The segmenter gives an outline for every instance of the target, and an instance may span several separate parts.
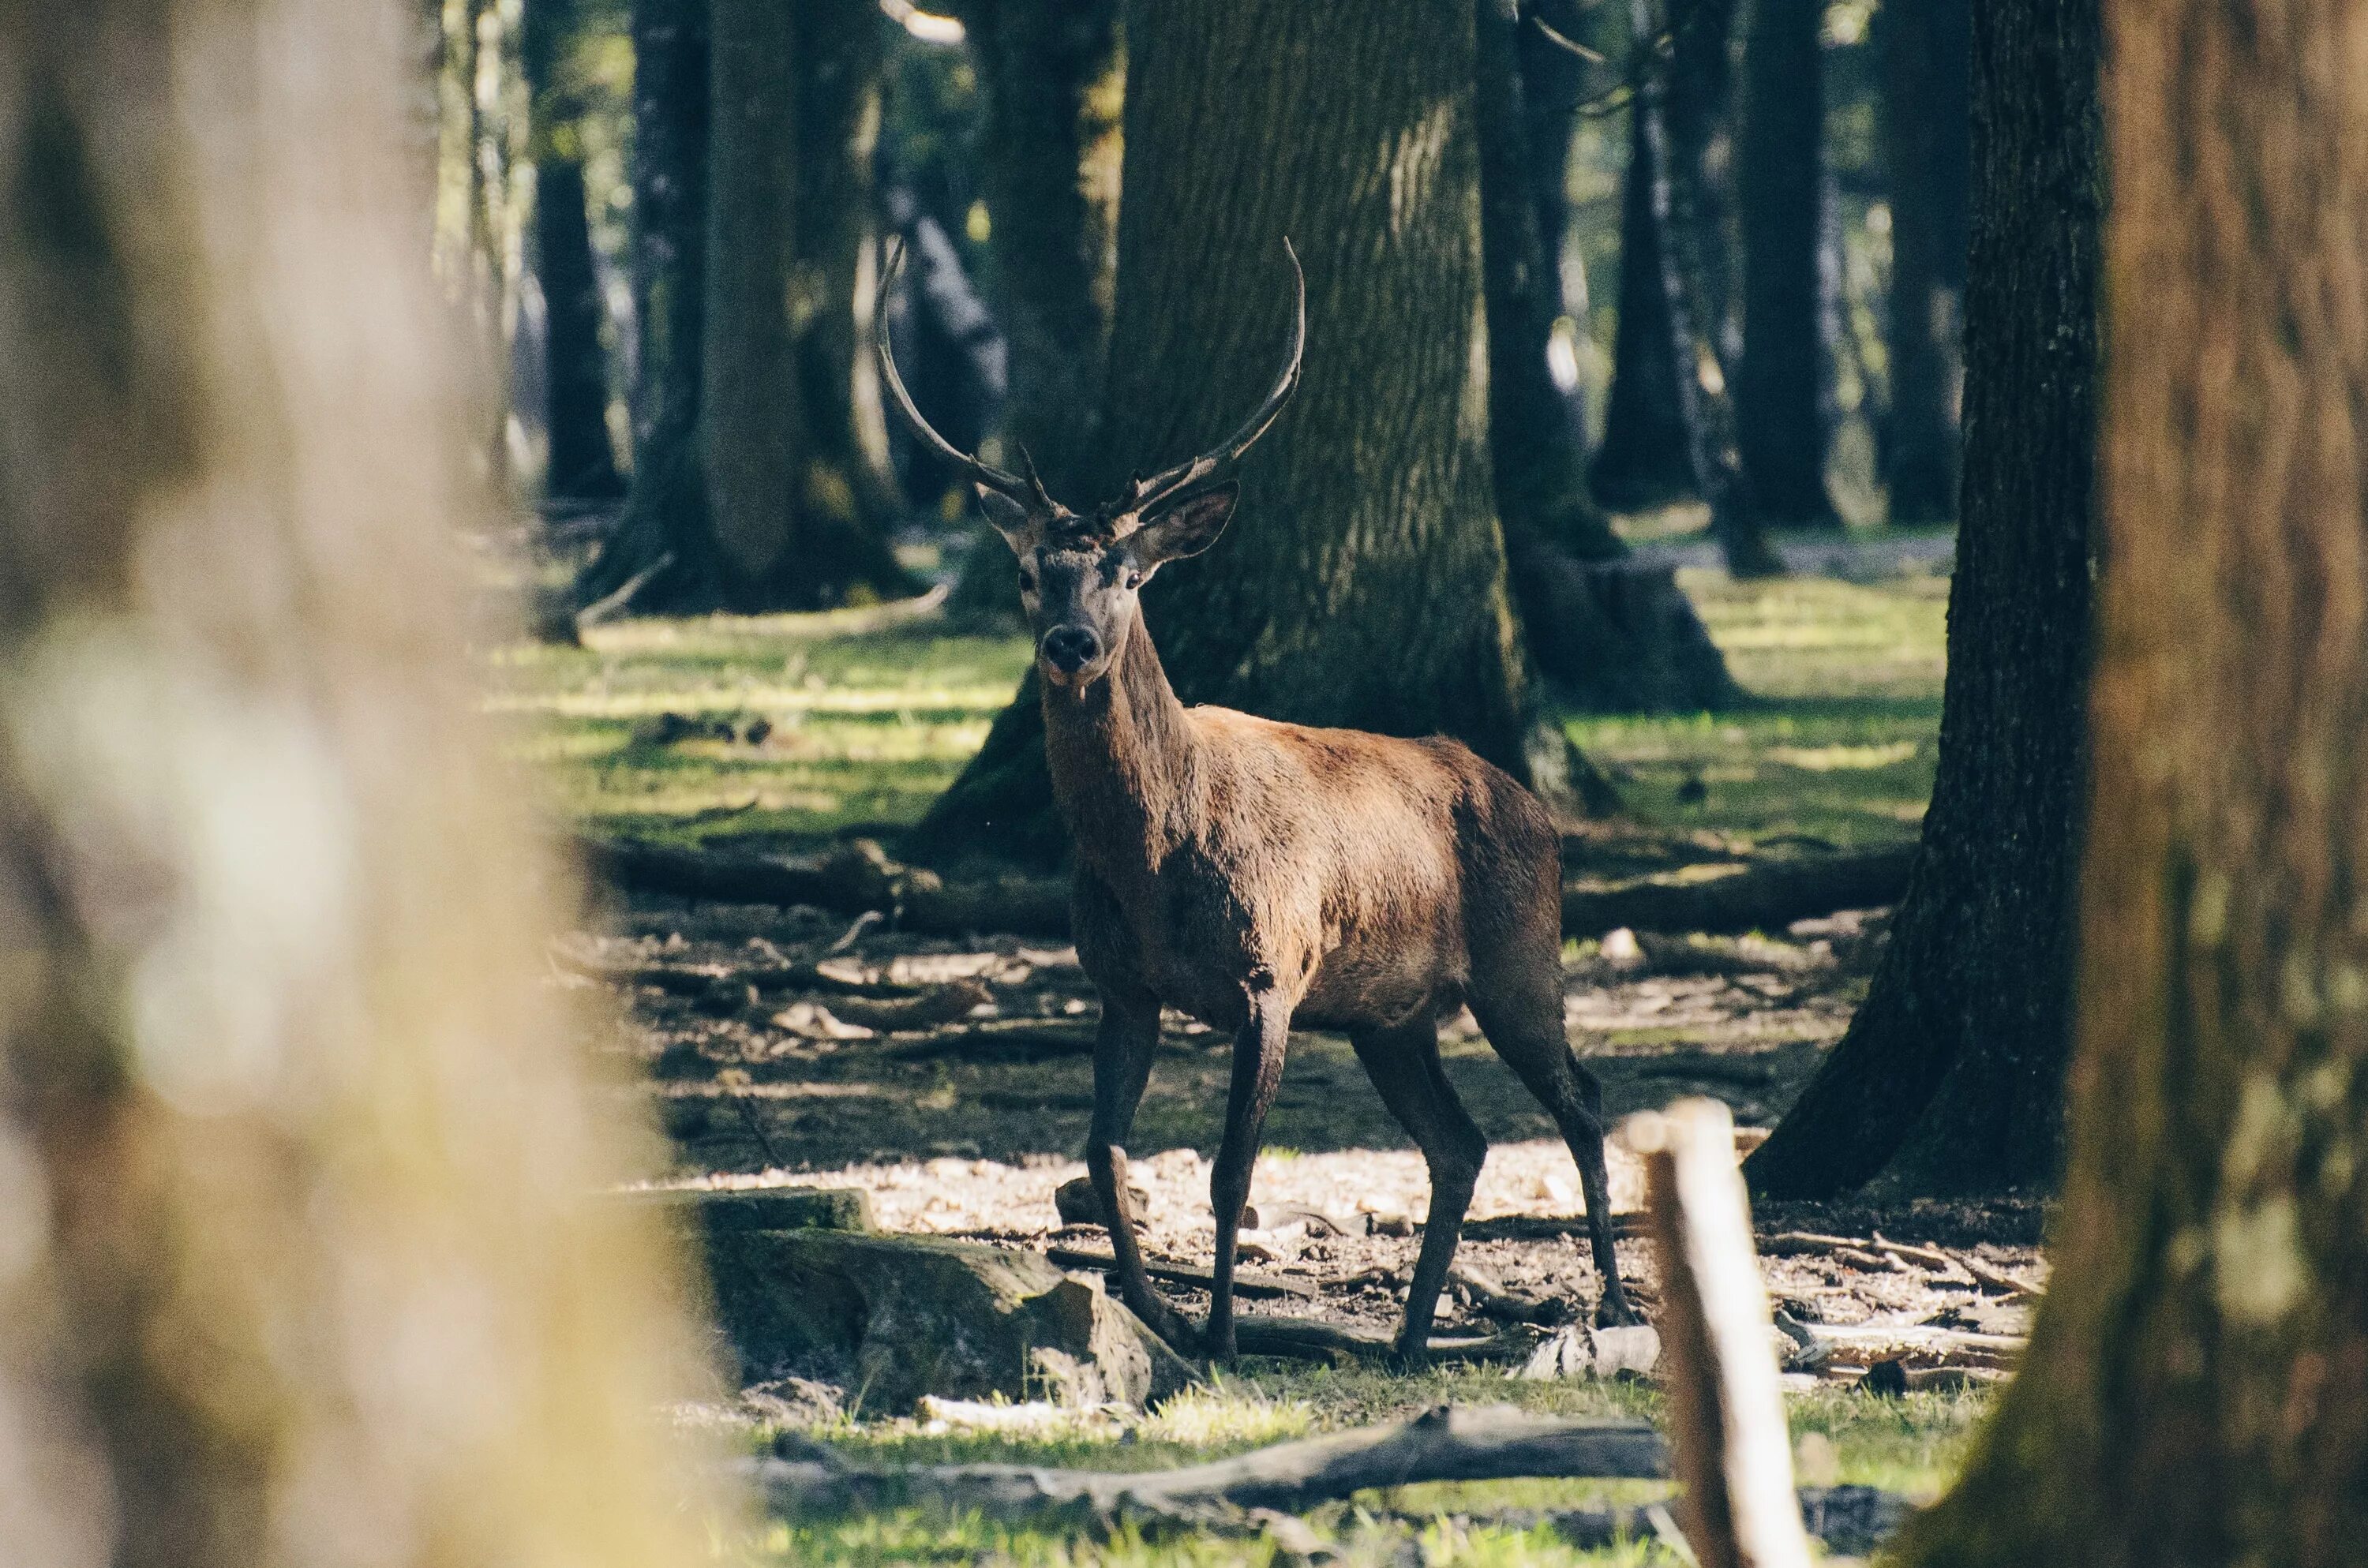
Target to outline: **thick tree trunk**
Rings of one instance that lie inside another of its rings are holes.
[[[414,243],[425,191],[400,127],[406,74],[381,9],[289,0],[8,0],[0,17],[0,1122],[8,1210],[0,1395],[7,1464],[0,1553],[11,1562],[152,1568],[535,1562],[668,1568],[706,1561],[712,1518],[652,1414],[680,1395],[691,1352],[671,1259],[641,1217],[591,1198],[626,1175],[617,1086],[588,1086],[576,1035],[538,980],[550,909],[535,826],[485,753],[455,631],[461,594],[443,522],[470,509],[451,486],[454,386]]]
[[[1004,419],[1005,444],[1027,450],[1054,494],[1072,494],[1092,477],[1103,411],[1103,382],[1115,276],[1121,77],[1116,1],[970,0],[961,7],[984,97],[982,183],[989,213],[994,301],[1008,355],[1009,396]],[[1019,604],[1007,549],[983,527],[949,605],[957,613],[1017,621]]]
[[[815,233],[802,231],[807,186],[825,210],[833,192],[848,197],[865,126],[876,126],[876,107],[867,115],[860,30],[877,13],[848,14],[848,0],[788,8],[754,0],[710,0],[703,263],[695,426],[684,431],[678,403],[662,395],[651,428],[656,465],[629,507],[624,525],[581,585],[589,598],[650,574],[636,603],[675,609],[818,608],[860,595],[898,596],[917,587],[891,552],[864,499],[877,494],[856,398],[855,309],[863,218],[835,215]],[[884,430],[874,424],[871,451],[884,464]],[[689,351],[689,343],[668,341],[669,355]]]
[[[1975,25],[1975,205],[1968,305],[1964,506],[1949,612],[1949,656],[1937,777],[1915,871],[1868,993],[1849,1031],[1782,1123],[1746,1165],[1756,1190],[1775,1197],[1825,1197],[1858,1186],[1889,1165],[1919,1188],[1992,1189],[2048,1182],[2057,1167],[2073,953],[2070,880],[2078,844],[2089,644],[2100,172],[2093,38],[2070,13],[2043,26],[2032,0],[1983,8]]]
[[[1883,474],[1894,522],[1926,522],[1954,517],[1958,502],[1960,335],[1968,238],[1969,0],[1893,0],[1875,16],[1883,74],[1880,112],[1892,222],[1888,347],[1890,400],[1883,437]]]
[[[582,162],[574,158],[549,156],[538,160],[535,199],[536,262],[546,311],[545,419],[547,448],[544,490],[552,498],[609,500],[624,494],[608,425],[609,381],[601,329],[606,314],[593,257]]]
[[[1588,493],[1584,448],[1572,409],[1551,375],[1546,353],[1558,301],[1536,219],[1524,78],[1520,69],[1518,0],[1480,0],[1476,13],[1478,72],[1477,119],[1490,380],[1490,450],[1514,593],[1533,662],[1564,701],[1590,710],[1700,710],[1730,705],[1739,697],[1721,655],[1671,575],[1625,564],[1626,550]]]
[[[1583,12],[1575,0],[1532,0],[1516,9],[1521,23],[1515,28],[1516,63],[1521,91],[1522,133],[1529,153],[1526,170],[1536,227],[1543,250],[1553,316],[1568,321],[1579,358],[1590,351],[1590,290],[1584,260],[1570,236],[1571,210],[1567,189],[1570,158],[1590,74],[1588,63],[1532,23],[1540,18],[1567,39],[1583,30]],[[1563,392],[1567,413],[1583,449],[1589,437],[1589,407],[1584,381],[1576,381]]]
[[[2368,875],[2368,785],[2359,739],[2368,722],[2368,563],[2358,498],[2368,489],[2368,83],[2342,62],[2368,20],[2358,0],[2269,0],[2240,9],[2193,1],[2110,7],[2110,345],[2101,461],[2105,562],[2092,717],[2094,784],[2083,881],[2072,1151],[2051,1282],[2026,1359],[1958,1487],[1898,1547],[1901,1562],[1972,1568],[2042,1562],[2158,1568],[2247,1562],[2317,1568],[2359,1562],[2368,1524],[2368,950],[2359,896]],[[2021,46],[1977,66],[1977,102],[1994,68],[2015,67],[2017,97],[2046,96],[2096,57],[2095,21],[2085,6],[1978,6],[1977,30],[2006,9]]]
[[[802,0],[797,14],[798,198],[794,225],[803,270],[814,293],[798,332],[804,388],[810,506],[825,496],[825,510],[874,534],[901,520],[905,508],[889,460],[887,433],[875,363],[869,351],[877,269],[879,214],[874,184],[888,23],[876,0]]]
[[[544,363],[545,494],[552,498],[609,500],[624,493],[608,424],[610,381],[602,332],[607,313],[594,262],[582,156],[584,105],[564,74],[564,57],[581,23],[580,0],[537,0],[526,9],[520,54],[530,100],[530,153],[535,164],[533,265],[545,305]]]
[[[1304,380],[1296,400],[1244,469],[1241,509],[1224,539],[1205,557],[1161,574],[1146,595],[1146,617],[1178,693],[1291,721],[1416,734],[1450,733],[1526,778],[1568,763],[1558,732],[1534,753],[1524,664],[1510,608],[1489,468],[1472,10],[1395,0],[1321,14],[1285,0],[1162,0],[1129,10],[1124,190],[1103,468],[1081,502],[1220,438],[1259,400],[1286,335],[1292,287],[1281,241],[1295,241],[1306,272],[1308,320]],[[1030,689],[921,829],[920,846],[936,856],[1018,847],[1049,810]]]
[[[1786,527],[1839,527],[1825,475],[1835,416],[1831,370],[1839,303],[1826,253],[1827,208],[1833,196],[1825,173],[1822,6],[1816,0],[1756,0],[1745,49],[1747,90],[1738,178],[1743,251],[1743,351],[1735,374],[1736,418],[1746,503],[1762,521]]]
[[[703,579],[708,565],[697,543],[704,535],[706,497],[697,442],[701,405],[711,92],[709,0],[633,0],[630,21],[634,51],[632,268],[637,335],[632,408],[633,470],[623,519],[615,536],[579,578],[576,597],[587,603],[618,594],[637,580],[654,587],[649,603]]]
[[[1695,495],[1700,478],[1692,454],[1700,443],[1699,390],[1690,307],[1671,234],[1668,150],[1659,83],[1650,70],[1638,85],[1630,110],[1628,159],[1622,181],[1616,323],[1604,430],[1588,472],[1594,494],[1603,504],[1623,511],[1640,509]]]

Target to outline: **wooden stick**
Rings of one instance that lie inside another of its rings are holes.
[[[1645,1160],[1662,1280],[1663,1313],[1659,1326],[1668,1356],[1671,1422],[1684,1493],[1679,1504],[1685,1535],[1702,1568],[1808,1568],[1808,1544],[1793,1490],[1790,1445],[1770,1340],[1773,1323],[1752,1242],[1747,1200],[1734,1153],[1731,1114],[1721,1101],[1697,1098],[1628,1119],[1622,1136]]]
[[[1653,1478],[1668,1474],[1667,1445],[1646,1422],[1539,1418],[1508,1407],[1467,1409],[1441,1406],[1410,1421],[1268,1447],[1228,1460],[1162,1471],[1118,1473],[985,1464],[870,1471],[842,1468],[823,1459],[752,1460],[747,1469],[774,1511],[793,1516],[921,1505],[1009,1523],[1042,1522],[1049,1517],[1110,1528],[1130,1522],[1196,1527],[1243,1509],[1300,1510],[1367,1489],[1441,1481],[1477,1481],[1536,1477]]]

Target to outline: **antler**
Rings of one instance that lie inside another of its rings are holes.
[[[1000,492],[1023,506],[1039,503],[1047,510],[1053,509],[1053,502],[1023,450],[1023,463],[1030,472],[1025,481],[958,449],[932,427],[920,414],[903,381],[893,356],[888,335],[886,302],[890,289],[905,260],[905,246],[900,239],[893,242],[877,286],[872,318],[875,347],[882,380],[905,421],[926,444],[957,465],[979,485]]]
[[[1229,469],[1266,433],[1292,397],[1299,382],[1305,334],[1305,296],[1304,274],[1288,237],[1284,247],[1293,268],[1296,292],[1292,335],[1285,362],[1276,382],[1258,409],[1222,445],[1187,461],[1150,476],[1133,479],[1111,509],[1119,515],[1142,514],[1153,506]]]

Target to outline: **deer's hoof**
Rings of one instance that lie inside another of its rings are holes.
[[[1640,1324],[1644,1321],[1622,1294],[1607,1294],[1594,1314],[1594,1326],[1604,1328],[1633,1326]]]

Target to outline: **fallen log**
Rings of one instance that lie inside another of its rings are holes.
[[[1397,1358],[1394,1338],[1315,1320],[1265,1314],[1239,1314],[1236,1318],[1237,1348],[1243,1353],[1281,1358],[1325,1361],[1336,1364],[1390,1364]],[[1492,1335],[1433,1335],[1427,1344],[1432,1360],[1474,1363],[1508,1362],[1524,1358],[1535,1349],[1541,1336],[1533,1330],[1518,1326]]]
[[[856,840],[816,858],[658,845],[630,840],[586,836],[578,840],[580,857],[591,875],[622,888],[723,903],[807,905],[848,915],[875,911],[890,915],[903,930],[929,935],[960,936],[985,931],[1048,936],[1067,935],[1068,883],[1062,880],[1016,876],[949,885],[933,871],[898,865],[870,840]]]
[[[922,1039],[897,1042],[886,1053],[899,1061],[914,1062],[955,1058],[969,1061],[1030,1063],[1092,1053],[1098,1030],[1095,1024],[1031,1019],[984,1021],[964,1027],[943,1029]]]
[[[983,932],[1067,937],[1069,884],[1063,879],[1017,875],[952,883],[926,869],[898,865],[870,840],[857,840],[816,858],[670,846],[586,836],[578,841],[583,862],[593,876],[620,887],[713,902],[812,906],[847,915],[881,911],[903,930],[928,935],[962,936]],[[1722,875],[1683,880],[1649,879],[1610,887],[1572,886],[1564,892],[1564,931],[1568,937],[1596,937],[1622,926],[1645,932],[1735,933],[1782,929],[1793,922],[1841,909],[1894,904],[1904,892],[1913,846],[1759,861]]]
[[[1830,855],[1759,861],[1723,875],[1679,880],[1650,879],[1606,888],[1567,887],[1562,899],[1565,937],[1596,937],[1622,926],[1640,931],[1737,933],[1754,930],[1780,931],[1796,920],[1831,914],[1834,910],[1894,904],[1904,894],[1914,849],[1912,845]]]
[[[1284,1296],[1314,1300],[1318,1289],[1312,1281],[1237,1270],[1235,1277],[1235,1292],[1247,1296]],[[1114,1255],[1056,1245],[1046,1250],[1045,1256],[1057,1267],[1114,1272],[1118,1267]],[[1208,1290],[1215,1283],[1212,1272],[1196,1266],[1145,1260],[1145,1271],[1151,1278]]]
[[[1539,1418],[1508,1407],[1469,1409],[1441,1406],[1406,1422],[1272,1446],[1224,1460],[1165,1471],[1124,1473],[985,1464],[876,1470],[844,1468],[825,1457],[745,1460],[745,1471],[774,1513],[794,1517],[919,1506],[1008,1524],[1187,1528],[1239,1521],[1247,1509],[1297,1511],[1371,1489],[1428,1483],[1537,1478],[1652,1479],[1668,1474],[1668,1454],[1661,1437],[1644,1421]]]

